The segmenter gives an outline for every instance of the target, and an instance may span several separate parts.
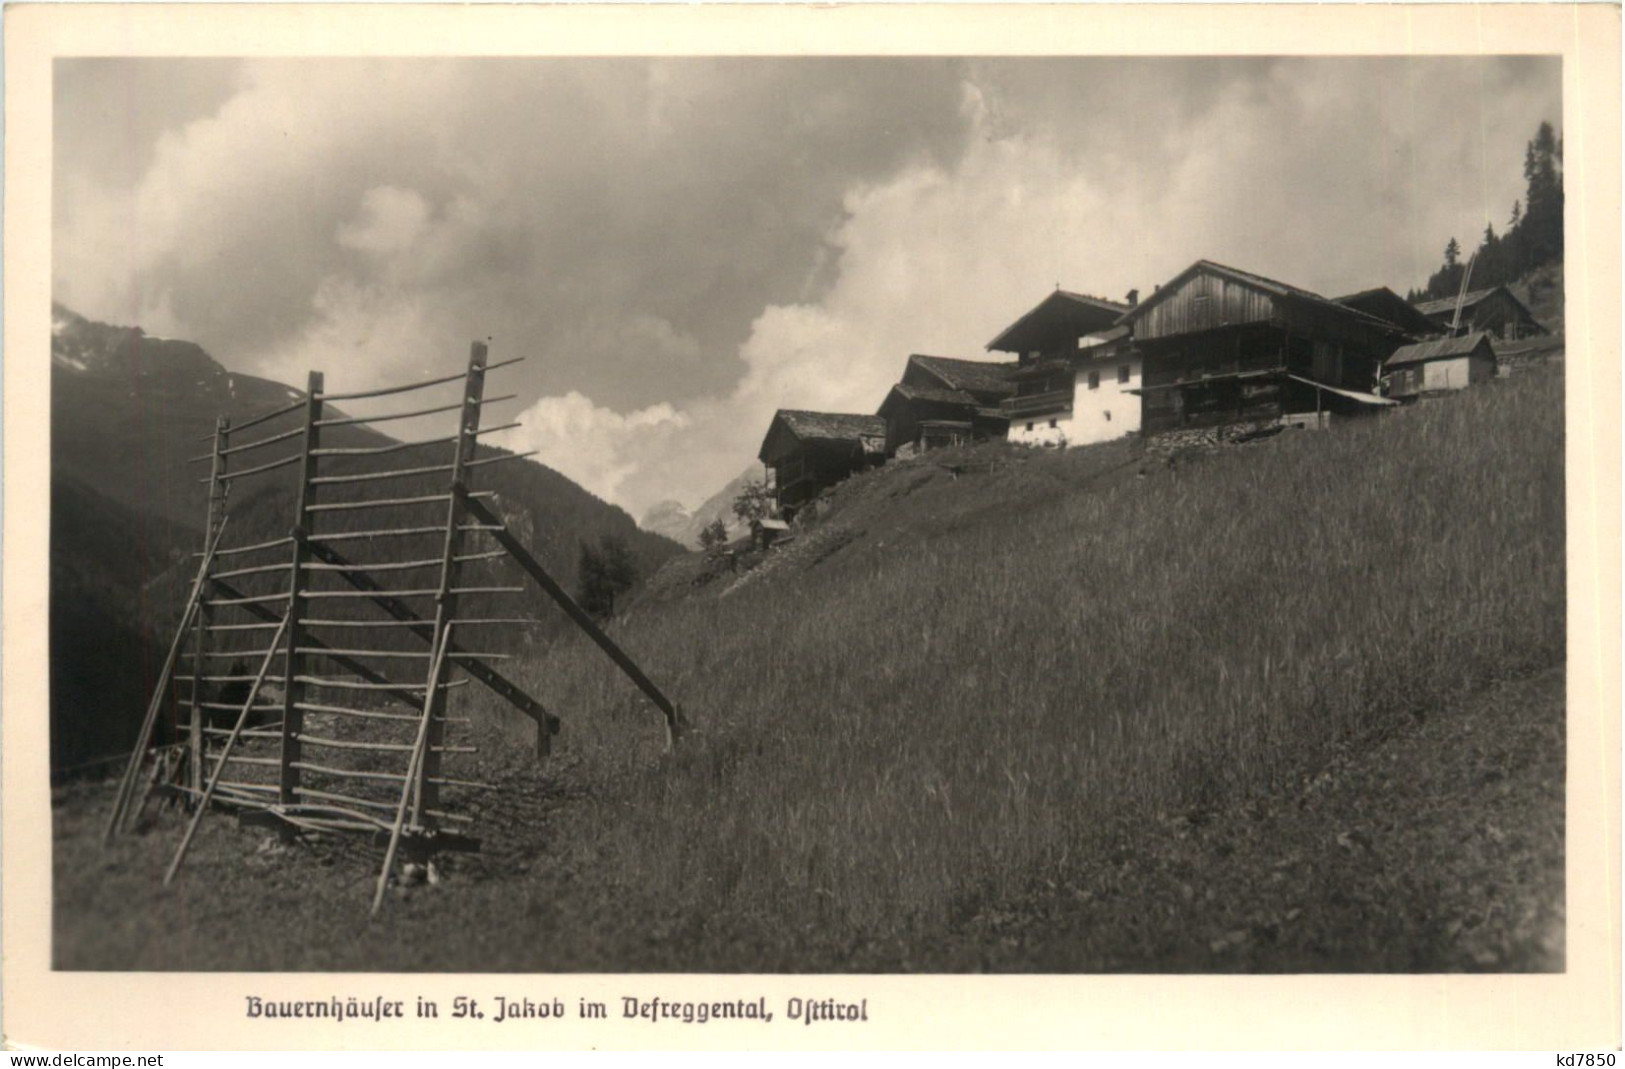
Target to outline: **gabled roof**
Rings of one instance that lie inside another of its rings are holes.
[[[875,439],[877,448],[884,440],[886,429],[885,420],[875,415],[779,409],[771,420],[758,453],[758,459],[768,464],[771,456],[784,456],[783,448],[770,448],[777,438],[787,435],[799,441],[844,442],[866,449],[870,447],[866,439]]]
[[[1047,338],[1057,332],[1076,337],[1108,329],[1130,307],[1125,304],[1083,294],[1057,289],[1024,314],[985,346],[989,351],[1025,352],[1044,348]]]
[[[1260,275],[1203,259],[1189,266],[1147,298],[1123,314],[1117,322],[1123,324],[1131,323],[1147,310],[1173,294],[1188,279],[1204,271],[1227,278],[1279,298],[1298,301],[1374,326],[1389,332],[1398,332],[1398,328],[1392,323],[1307,290]]]
[[[1385,366],[1393,366],[1425,362],[1431,360],[1458,357],[1472,353],[1482,345],[1493,355],[1493,347],[1486,332],[1478,332],[1469,335],[1441,338],[1402,347],[1394,352],[1387,360]]]
[[[879,410],[883,414],[894,397],[907,400],[971,406],[976,406],[976,397],[962,390],[933,386],[923,386],[906,383],[898,383],[892,387]]]
[[[1381,286],[1336,298],[1336,303],[1347,306],[1392,323],[1410,332],[1425,335],[1437,331],[1439,325],[1418,308],[1387,287]]]
[[[781,421],[797,437],[803,440],[855,441],[865,437],[884,436],[886,430],[884,421],[876,415],[819,412],[804,410],[781,410],[776,413],[775,420]]]
[[[1506,296],[1533,321],[1533,314],[1505,285],[1498,285],[1468,292],[1461,302],[1463,309],[1469,309],[1498,292],[1505,292]],[[1417,309],[1429,317],[1448,317],[1453,315],[1457,300],[1454,296],[1442,299],[1418,303]]]
[[[908,365],[918,368],[948,389],[961,390],[981,398],[993,396],[999,397],[1012,395],[1015,389],[1008,377],[1016,366],[1016,362],[992,362],[912,354],[908,360]]]

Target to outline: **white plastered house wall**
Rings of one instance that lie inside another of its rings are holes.
[[[1018,444],[1029,445],[1061,445],[1074,444],[1065,432],[1071,421],[1073,413],[1069,410],[1036,417],[1027,417],[1011,421],[1007,434],[1007,440]]]
[[[1084,360],[1075,371],[1072,406],[1067,410],[1029,418],[1011,419],[1006,439],[1019,444],[1077,446],[1112,440],[1140,430],[1141,400],[1136,391],[1141,383],[1141,362],[1136,355],[1124,354],[1115,358]],[[1095,342],[1088,337],[1080,340],[1080,351],[1086,352]]]

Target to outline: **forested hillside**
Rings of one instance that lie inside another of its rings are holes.
[[[1512,204],[1503,234],[1497,234],[1493,222],[1487,224],[1477,246],[1469,286],[1474,290],[1515,282],[1539,268],[1564,262],[1564,202],[1561,140],[1549,122],[1541,122],[1534,139],[1528,142],[1524,164],[1526,198]],[[1463,246],[1453,235],[1444,248],[1444,264],[1430,276],[1424,288],[1407,294],[1412,302],[1457,296],[1467,269]]]

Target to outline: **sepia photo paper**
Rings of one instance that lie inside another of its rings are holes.
[[[1612,1049],[1619,1048],[1620,16],[1618,5],[14,5],[6,8],[3,1037],[10,1050],[731,1048]]]

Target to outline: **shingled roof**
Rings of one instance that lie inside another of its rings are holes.
[[[1393,323],[1415,334],[1427,335],[1438,331],[1439,325],[1427,316],[1420,308],[1406,301],[1388,287],[1380,286],[1335,298],[1336,303],[1350,307]]]
[[[992,362],[914,354],[909,357],[908,363],[922,369],[948,389],[961,390],[981,398],[1011,396],[1014,392],[1014,386],[1008,378],[1017,365],[1013,362]]]
[[[1510,289],[1502,284],[1468,292],[1461,302],[1464,309],[1471,308],[1496,293],[1502,291],[1533,320],[1533,315],[1528,308]],[[1458,298],[1450,297],[1437,300],[1421,302],[1416,306],[1419,311],[1430,317],[1453,314]]]
[[[795,443],[822,442],[846,443],[865,453],[883,451],[886,429],[885,420],[876,415],[779,409],[771,420],[758,452],[758,458],[768,464],[796,449]]]
[[[1441,338],[1402,347],[1394,352],[1385,363],[1388,367],[1425,362],[1430,360],[1460,357],[1471,353],[1484,344],[1493,356],[1493,346],[1489,344],[1487,332],[1478,332],[1464,336]]]
[[[975,405],[976,401],[974,396],[963,390],[944,387],[922,386],[906,383],[898,383],[892,387],[891,393],[909,400],[937,402],[952,404]]]
[[[774,418],[782,422],[798,438],[805,440],[856,441],[865,437],[884,436],[886,432],[885,421],[878,416],[873,415],[780,409]]]

